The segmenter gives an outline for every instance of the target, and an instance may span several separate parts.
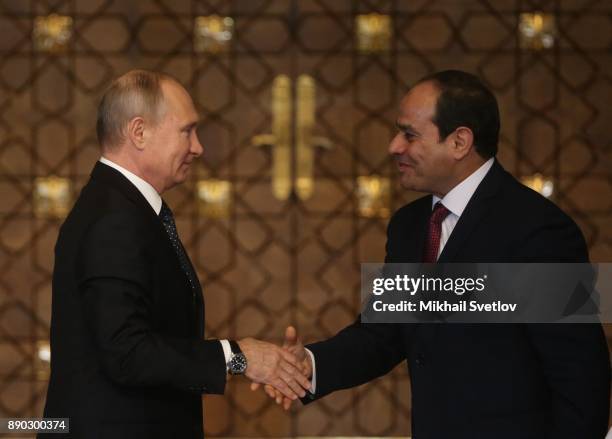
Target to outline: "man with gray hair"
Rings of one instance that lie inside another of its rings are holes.
[[[196,134],[198,115],[186,90],[174,78],[159,73],[137,70],[127,73],[113,82],[103,97],[98,109],[97,132],[103,154],[60,231],[55,251],[52,299],[51,341],[51,373],[44,416],[48,418],[70,418],[70,433],[62,437],[130,439],[162,437],[203,438],[202,393],[223,394],[227,373],[245,375],[254,382],[273,385],[291,400],[303,395],[310,384],[303,375],[294,356],[274,345],[249,338],[238,341],[204,339],[204,301],[197,275],[179,238],[171,210],[160,197],[165,191],[186,180],[191,163],[204,152]]]

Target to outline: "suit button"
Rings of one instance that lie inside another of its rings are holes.
[[[425,361],[425,358],[423,354],[419,354],[416,359],[415,361],[416,365],[421,366],[423,366]]]

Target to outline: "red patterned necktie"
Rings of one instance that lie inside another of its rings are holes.
[[[450,212],[448,209],[439,202],[437,202],[430,217],[429,221],[427,239],[424,251],[423,262],[428,263],[433,263],[437,261],[439,246],[440,246],[441,230],[441,224]]]

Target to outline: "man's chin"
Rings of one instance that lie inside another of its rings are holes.
[[[188,174],[189,173],[184,173],[182,174],[177,176],[174,181],[174,185],[182,184],[183,183],[187,180]]]
[[[188,172],[181,172],[174,175],[171,181],[169,181],[168,187],[165,189],[167,190],[172,188],[183,183],[187,180],[188,174]]]
[[[400,178],[400,184],[402,188],[408,190],[421,192],[420,185],[412,179]]]
[[[182,183],[186,180],[189,175],[191,169],[188,165],[184,167],[178,172],[176,180],[178,183]]]

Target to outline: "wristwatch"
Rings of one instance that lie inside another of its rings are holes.
[[[230,359],[227,364],[228,372],[232,375],[241,375],[245,373],[247,368],[247,361],[246,357],[241,350],[237,342],[229,339],[230,348],[231,346],[232,355]]]

